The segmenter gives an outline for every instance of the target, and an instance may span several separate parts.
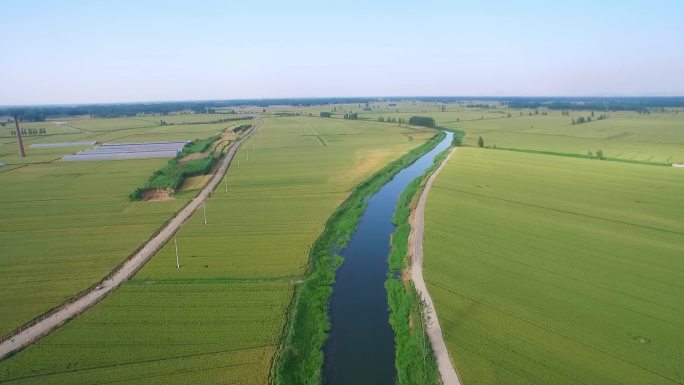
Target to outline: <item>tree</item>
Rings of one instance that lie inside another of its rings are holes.
[[[435,120],[431,117],[412,116],[409,120],[409,124],[412,125],[428,127],[432,128],[435,127]]]
[[[481,148],[483,148],[485,144],[483,139],[481,135],[478,139],[478,146]]]
[[[599,160],[603,160],[604,159],[603,152],[602,150],[597,150],[596,152],[596,156]]]

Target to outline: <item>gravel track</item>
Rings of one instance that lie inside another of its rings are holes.
[[[433,302],[429,294],[422,274],[423,252],[424,217],[426,203],[428,194],[434,180],[454,153],[457,148],[453,148],[437,169],[430,175],[421,194],[416,208],[413,214],[409,219],[411,228],[409,239],[409,248],[412,258],[410,275],[416,289],[426,305],[425,315],[427,333],[435,355],[440,375],[444,385],[462,385],[453,365],[446,347],[439,322]]]

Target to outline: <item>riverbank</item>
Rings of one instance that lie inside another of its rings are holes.
[[[334,212],[327,222],[324,231],[311,248],[309,264],[305,278],[296,289],[288,320],[280,348],[274,363],[272,376],[276,384],[320,384],[322,380],[323,355],[322,348],[330,328],[328,308],[336,271],[343,261],[338,252],[346,245],[355,229],[367,204],[367,198],[378,191],[398,173],[421,157],[444,139],[445,133],[439,133],[431,139],[390,164],[355,188],[352,193]]]
[[[424,219],[425,206],[430,189],[436,177],[457,149],[454,148],[440,160],[436,160],[432,170],[428,171],[429,176],[418,199],[413,215],[409,220],[411,230],[408,240],[408,247],[411,258],[410,275],[412,283],[411,288],[411,293],[417,296],[423,311],[421,319],[428,321],[424,331],[428,336],[433,354],[432,359],[436,361],[442,385],[461,385],[460,380],[452,363],[442,334],[440,325],[432,299],[428,291],[422,275]]]
[[[397,203],[393,221],[397,227],[392,237],[391,250],[389,260],[390,272],[385,284],[391,313],[390,320],[395,336],[395,363],[397,371],[397,383],[401,385],[406,384],[438,384],[440,377],[432,346],[428,341],[429,317],[423,317],[430,309],[426,308],[422,295],[417,291],[413,281],[409,279],[411,270],[410,261],[413,244],[410,240],[409,235],[414,236],[412,223],[410,219],[412,203],[417,193],[422,190],[423,181],[447,158],[447,149],[436,157],[430,167],[420,176],[414,179],[402,193]]]

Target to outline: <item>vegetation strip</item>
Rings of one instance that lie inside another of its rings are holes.
[[[305,277],[295,291],[288,321],[284,331],[281,347],[276,356],[273,368],[273,375],[275,384],[320,384],[322,380],[322,372],[323,358],[322,347],[325,342],[330,326],[328,316],[328,304],[335,278],[335,271],[344,261],[337,253],[348,241],[358,223],[367,203],[366,198],[376,192],[399,172],[429,151],[446,136],[441,132],[431,139],[390,164],[356,187],[348,198],[339,206],[328,220],[322,234],[311,247],[309,263]]]
[[[186,157],[193,154],[200,154],[208,151],[215,142],[221,138],[221,134],[204,139],[197,139],[185,145],[182,150],[161,169],[154,172],[147,183],[142,187],[136,188],[129,196],[130,200],[142,200],[146,191],[157,189],[157,190],[164,189],[173,192],[179,189],[185,179],[192,176],[208,174],[221,156],[221,151],[214,150],[205,157],[197,159],[192,159],[185,161],[181,161]],[[241,125],[235,129],[235,132],[249,129],[252,125]]]
[[[220,167],[198,196],[190,202],[171,219],[167,222],[128,258],[99,282],[70,299],[61,305],[54,308],[21,327],[3,338],[0,343],[0,359],[4,358],[13,353],[35,342],[98,302],[141,268],[170,238],[191,215],[204,201],[221,181],[233,157],[240,145],[251,136],[255,129],[253,129],[229,150]]]
[[[448,149],[435,157],[433,164],[420,176],[414,179],[402,193],[397,203],[393,219],[396,228],[391,238],[391,249],[389,257],[389,276],[385,284],[390,312],[390,323],[395,334],[395,364],[397,372],[397,381],[398,385],[421,384],[439,384],[439,379],[438,367],[431,346],[427,344],[428,336],[426,332],[426,326],[423,314],[425,310],[423,302],[413,283],[406,279],[405,271],[409,266],[409,235],[411,228],[409,221],[411,210],[411,203],[426,177],[432,173],[447,155]]]

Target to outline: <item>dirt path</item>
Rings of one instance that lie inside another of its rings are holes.
[[[425,313],[427,333],[433,349],[442,381],[443,385],[460,385],[461,383],[449,356],[443,337],[433,302],[427,290],[422,274],[423,252],[424,214],[427,197],[434,180],[439,173],[454,153],[457,148],[454,148],[435,171],[429,177],[421,194],[416,208],[410,219],[411,231],[409,237],[409,251],[412,257],[411,270],[411,278],[419,294],[427,305]]]
[[[232,146],[222,161],[212,178],[196,197],[182,209],[168,222],[166,226],[144,244],[135,255],[123,264],[120,269],[115,271],[95,288],[82,293],[75,299],[64,304],[41,320],[29,326],[23,328],[11,337],[3,340],[0,344],[0,359],[11,353],[35,342],[96,303],[137,272],[179,229],[183,223],[187,221],[194,211],[198,209],[222,180],[234,155],[242,143],[250,137],[261,126],[261,120],[257,118],[255,125],[236,145]]]

